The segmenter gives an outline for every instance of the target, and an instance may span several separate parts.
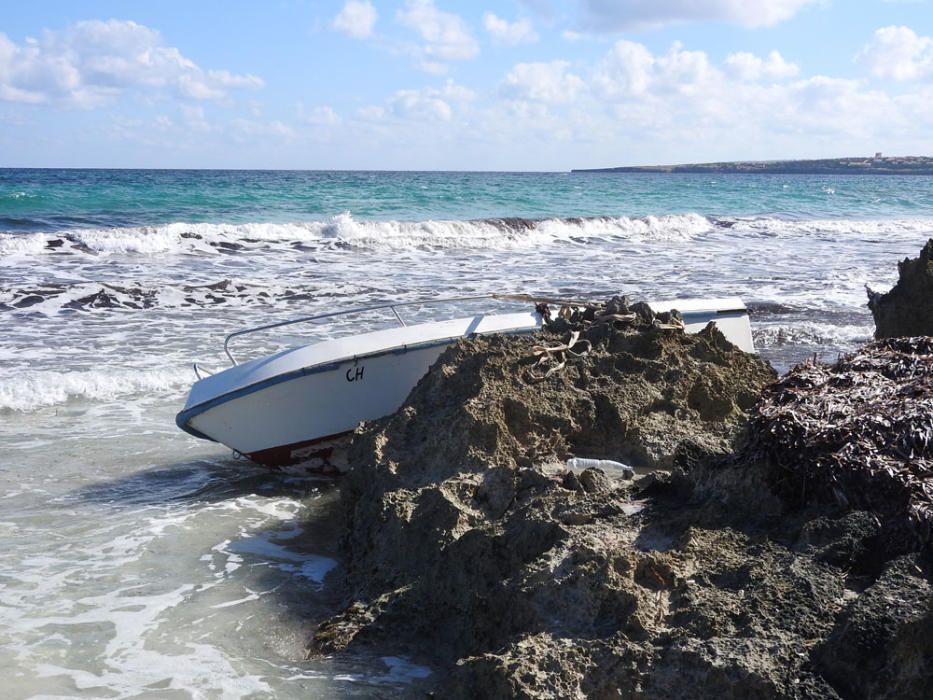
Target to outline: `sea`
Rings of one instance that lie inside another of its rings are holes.
[[[315,624],[341,604],[338,512],[340,482],[298,470],[267,471],[177,429],[174,420],[194,379],[193,362],[214,370],[230,364],[222,350],[225,334],[252,326],[366,305],[502,292],[601,299],[619,293],[638,299],[739,296],[749,305],[756,349],[780,371],[809,358],[831,361],[871,339],[873,328],[864,285],[885,291],[896,281],[898,261],[916,254],[933,233],[933,178],[918,176],[824,176],[774,175],[0,169],[0,673],[3,698],[215,698],[406,697],[413,682],[435,671],[399,651],[307,659],[306,644]],[[394,325],[393,317],[374,312],[344,317],[333,323],[307,323],[238,338],[233,349],[240,360],[309,341]],[[424,320],[515,306],[457,304],[406,308],[407,320]]]

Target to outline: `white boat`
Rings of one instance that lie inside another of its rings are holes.
[[[543,319],[537,311],[482,315],[406,326],[397,309],[408,306],[490,299],[563,304],[565,300],[541,299],[520,295],[494,295],[382,305],[289,320],[230,333],[223,347],[233,366],[202,378],[199,366],[194,364],[198,380],[192,386],[185,407],[176,417],[178,427],[196,437],[216,441],[259,463],[272,466],[291,464],[317,456],[326,456],[333,441],[355,429],[361,421],[376,419],[394,412],[444,349],[461,338],[477,335],[530,333],[542,327]],[[230,351],[230,341],[235,337],[279,327],[379,309],[392,311],[400,325],[396,327],[312,343],[239,364]],[[677,309],[683,314],[686,332],[698,332],[712,320],[737,347],[752,353],[753,348],[747,310],[739,298],[706,300],[684,300],[650,303],[655,312]]]

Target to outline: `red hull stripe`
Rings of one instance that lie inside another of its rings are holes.
[[[286,466],[306,460],[314,454],[309,454],[307,449],[315,445],[336,440],[350,435],[354,431],[348,431],[340,433],[276,447],[268,448],[244,455],[253,461],[265,466],[274,467]],[[299,450],[303,453],[297,458],[294,453]]]

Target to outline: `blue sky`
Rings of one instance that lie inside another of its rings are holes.
[[[47,1],[6,6],[0,18],[0,167],[80,167],[527,170],[720,160],[826,157],[875,153],[933,155],[933,6],[929,0],[521,0],[510,2],[419,0],[108,2]]]

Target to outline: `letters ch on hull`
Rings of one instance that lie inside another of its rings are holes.
[[[352,382],[363,379],[365,366],[356,366],[347,369],[345,375],[348,382]]]

